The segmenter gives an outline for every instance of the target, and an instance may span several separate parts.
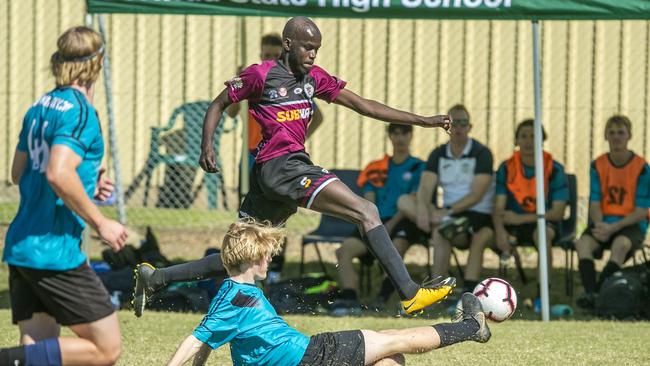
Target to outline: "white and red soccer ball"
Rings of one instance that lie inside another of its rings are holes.
[[[487,319],[496,322],[501,322],[506,320],[514,314],[517,304],[517,296],[514,289],[509,283],[502,279],[496,278],[488,278],[479,283],[473,290],[473,294],[480,300],[482,307]]]

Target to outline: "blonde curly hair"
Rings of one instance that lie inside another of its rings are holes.
[[[81,85],[93,83],[98,79],[102,64],[105,47],[103,39],[100,34],[90,28],[82,26],[77,26],[67,30],[57,39],[57,51],[53,53],[50,59],[50,65],[51,71],[55,79],[57,87],[71,85],[75,81]]]
[[[273,256],[279,253],[286,234],[283,229],[269,225],[268,223],[260,223],[251,219],[246,219],[231,224],[223,240],[221,251],[222,262],[228,273],[232,275],[240,272],[240,264],[256,262],[267,256]]]

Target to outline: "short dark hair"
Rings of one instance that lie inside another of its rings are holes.
[[[515,133],[515,141],[518,137],[521,129],[525,127],[530,127],[534,128],[534,123],[535,123],[534,119],[526,119],[518,124]],[[543,125],[542,127],[542,135],[543,141],[545,141],[547,137],[547,135],[545,131]]]
[[[448,113],[451,114],[451,112],[457,111],[461,111],[465,113],[470,121],[471,123],[471,118],[470,114],[468,110],[464,105],[459,103],[460,104],[456,104],[449,109]]]
[[[273,46],[282,46],[282,38],[279,33],[268,33],[264,35],[261,39],[261,46],[266,46],[264,45]]]
[[[414,128],[410,125],[406,125],[402,124],[390,123],[387,128],[388,134],[392,134],[398,131],[399,129],[403,133],[412,133],[413,129]]]
[[[606,123],[605,130],[606,131],[613,126],[622,126],[626,128],[627,129],[630,136],[632,135],[632,126],[631,121],[627,116],[621,115],[614,115],[609,118]]]

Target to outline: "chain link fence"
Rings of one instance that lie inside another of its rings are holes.
[[[186,233],[175,238],[181,243],[193,243],[197,236],[210,239],[236,217],[243,124],[240,118],[226,120],[216,139],[223,175],[205,175],[197,165],[202,119],[208,104],[223,87],[223,82],[235,75],[238,67],[259,61],[261,34],[282,31],[285,18],[251,18],[159,15],[106,15],[117,144],[108,147],[105,164],[114,178],[111,149],[116,149],[120,159],[121,185],[125,196],[127,223],[136,228],[151,226]],[[533,116],[532,36],[530,22],[514,21],[362,20],[315,19],[323,34],[323,44],[318,56],[319,65],[348,82],[348,88],[364,96],[400,108],[422,114],[440,114],[456,103],[464,103],[471,113],[473,125],[472,136],[492,148],[496,165],[510,155],[514,147],[514,125]],[[581,223],[586,220],[589,162],[608,148],[603,137],[604,122],[613,113],[627,114],[633,121],[632,150],[645,156],[650,146],[648,123],[650,23],[645,21],[551,21],[542,23],[543,121],[549,137],[544,147],[578,179]],[[2,4],[0,47],[0,115],[5,116],[0,134],[0,181],[7,182],[0,187],[0,225],[6,228],[18,208],[19,197],[15,186],[9,185],[11,162],[23,114],[37,97],[52,88],[53,82],[48,70],[48,60],[55,47],[56,37],[67,27],[85,23],[84,0],[29,1],[10,0]],[[359,116],[349,110],[320,102],[325,122],[306,144],[313,161],[327,168],[357,169],[391,151],[384,124]],[[416,128],[411,153],[425,160],[432,149],[448,139],[442,131]],[[289,229],[300,234],[317,226],[318,215],[302,211],[289,222]],[[101,78],[94,99],[105,132],[108,128],[106,96]],[[102,208],[108,214],[117,217],[114,205]]]

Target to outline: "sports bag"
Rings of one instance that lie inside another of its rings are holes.
[[[650,315],[648,311],[649,301],[649,280],[648,268],[644,265],[624,269],[615,273],[604,281],[600,289],[595,305],[595,312],[597,316],[605,318],[622,320],[629,319],[636,319]]]

